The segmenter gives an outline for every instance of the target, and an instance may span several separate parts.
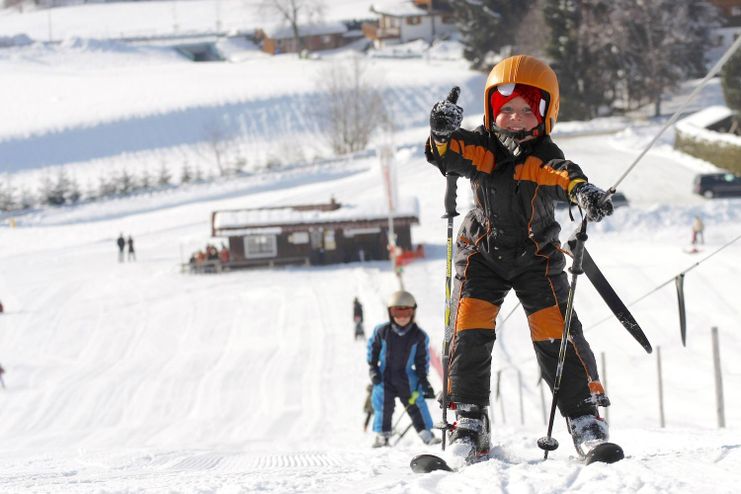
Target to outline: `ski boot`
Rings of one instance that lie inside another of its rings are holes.
[[[466,465],[486,459],[490,446],[490,431],[487,408],[476,405],[460,403],[456,403],[456,421],[451,429],[449,437],[450,450],[453,456],[464,459]]]
[[[428,429],[424,429],[424,430],[417,432],[422,441],[427,445],[433,445],[441,443],[441,439],[435,436],[432,431]]]
[[[580,457],[584,458],[593,449],[599,444],[606,443],[609,439],[609,428],[607,423],[598,415],[590,414],[573,417],[567,417],[567,421],[568,429],[572,437],[576,450]]]
[[[385,447],[389,446],[390,432],[379,432],[376,436],[374,441],[372,445],[373,448]]]

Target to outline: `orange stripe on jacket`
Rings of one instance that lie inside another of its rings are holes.
[[[489,173],[493,170],[495,162],[493,153],[485,147],[478,145],[466,145],[460,140],[450,140],[450,150],[460,155],[465,159],[471,161],[472,165],[480,172]]]
[[[522,165],[518,165],[515,169],[514,180],[524,180],[534,182],[540,185],[549,186],[559,186],[565,190],[568,190],[571,181],[567,170],[562,170],[558,171],[547,165],[544,166],[541,159],[534,156],[529,156]]]
[[[495,320],[499,312],[500,307],[484,300],[473,298],[461,298],[458,305],[456,320],[456,332],[472,329],[495,329]]]
[[[543,341],[553,339],[561,339],[563,331],[564,319],[558,306],[556,305],[537,311],[527,317],[531,332],[531,339],[534,341]]]
[[[593,381],[589,382],[588,386],[591,394],[600,394],[604,395],[605,391],[602,384],[598,381],[594,380],[596,381]]]

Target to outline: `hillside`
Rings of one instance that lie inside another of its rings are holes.
[[[407,467],[410,456],[425,449],[411,433],[395,448],[372,450],[370,434],[361,431],[367,378],[364,344],[353,341],[350,308],[354,295],[364,303],[368,324],[385,321],[384,299],[398,286],[387,262],[237,271],[218,275],[187,275],[178,268],[185,256],[208,241],[212,210],[323,201],[333,196],[342,203],[384,199],[375,146],[353,157],[328,160],[307,112],[313,101],[309,81],[328,60],[297,60],[289,56],[212,65],[186,63],[161,50],[79,40],[51,48],[39,45],[0,51],[0,68],[6,88],[0,101],[15,118],[0,124],[0,160],[7,178],[30,184],[50,167],[62,165],[84,181],[123,167],[154,167],[184,159],[209,165],[196,151],[204,123],[215,116],[235,123],[235,142],[255,155],[305,142],[316,144],[316,161],[291,159],[274,171],[257,168],[244,176],[72,207],[37,209],[0,225],[0,296],[6,312],[0,316],[0,354],[6,388],[0,391],[0,491],[11,493],[167,492],[366,493],[531,492],[700,492],[735,493],[741,478],[741,398],[734,391],[741,386],[739,289],[741,242],[704,261],[705,257],[741,234],[740,200],[706,200],[691,194],[692,176],[713,167],[672,151],[668,134],[621,186],[631,204],[590,229],[589,250],[623,299],[630,303],[699,261],[684,281],[688,307],[688,347],[681,347],[674,287],[672,283],[630,307],[655,347],[661,347],[667,428],[659,427],[655,353],[648,356],[614,319],[586,280],[580,281],[575,305],[596,355],[605,353],[612,439],[623,445],[628,457],[620,464],[583,466],[569,458],[574,454],[561,418],[553,431],[561,446],[545,463],[535,441],[545,433],[537,369],[524,315],[520,309],[498,329],[493,371],[502,373],[502,399],[493,402],[495,459],[458,473],[414,476]],[[375,73],[383,73],[385,100],[397,117],[395,162],[401,194],[419,198],[421,217],[412,241],[424,244],[427,257],[405,267],[404,282],[419,302],[418,320],[438,350],[442,339],[445,223],[441,218],[444,180],[422,157],[429,107],[454,84],[462,85],[468,126],[480,121],[482,75],[467,71],[460,61],[372,60]],[[560,124],[559,146],[600,186],[611,186],[659,127],[656,122],[615,120]],[[717,429],[710,330],[719,327],[727,428]],[[700,256],[684,253],[694,215],[705,218],[707,242]],[[117,263],[114,242],[120,231],[136,238],[138,262]],[[711,84],[698,102],[718,102],[718,84]],[[470,194],[461,182],[459,200],[461,211],[470,206]],[[522,419],[517,391],[518,370],[524,382]],[[566,236],[573,228],[565,210],[558,213]],[[517,303],[510,294],[501,312],[508,315]]]

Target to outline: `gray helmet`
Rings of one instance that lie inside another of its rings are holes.
[[[395,292],[389,297],[387,305],[388,308],[395,307],[417,307],[416,301],[411,293],[401,290]]]

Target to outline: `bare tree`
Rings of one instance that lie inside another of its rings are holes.
[[[366,147],[374,130],[388,120],[380,91],[370,78],[370,72],[367,61],[358,56],[341,62],[333,62],[320,72],[319,88],[324,94],[326,102],[320,107],[318,116],[328,139],[335,153],[342,154],[359,151]]]
[[[310,22],[315,19],[322,17],[324,9],[324,2],[321,0],[261,0],[258,5],[258,9],[261,13],[272,16],[291,27],[294,42],[300,53],[304,48],[304,44],[300,34],[300,24],[306,22]]]
[[[206,143],[207,147],[217,166],[220,175],[222,176],[226,174],[227,170],[225,169],[224,162],[225,158],[230,146],[226,128],[218,121],[213,121],[205,126]]]

